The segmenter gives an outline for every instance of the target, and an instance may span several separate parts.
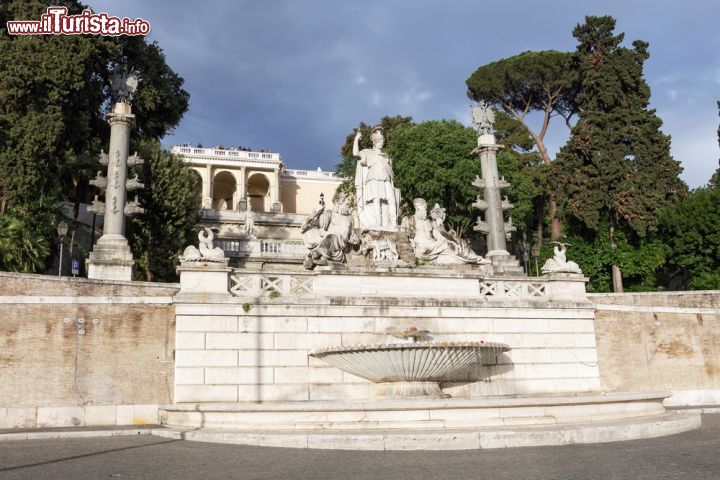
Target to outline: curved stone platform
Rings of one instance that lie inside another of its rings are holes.
[[[299,402],[252,404],[181,404],[161,407],[160,414],[162,424],[172,428],[157,430],[153,434],[200,441],[300,448],[387,450],[447,450],[603,442],[647,438],[683,432],[700,426],[699,415],[667,413],[661,402],[670,395],[666,392],[636,392],[601,395],[514,398],[393,400],[369,402]]]

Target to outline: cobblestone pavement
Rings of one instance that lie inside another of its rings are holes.
[[[381,452],[327,451],[256,447],[188,442],[148,436],[90,438],[85,439],[9,441],[0,442],[0,479],[221,479],[445,479],[595,479],[664,479],[705,480],[720,479],[720,414],[705,414],[702,429],[663,438],[603,444],[476,451],[434,452]]]

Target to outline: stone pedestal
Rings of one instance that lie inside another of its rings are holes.
[[[227,262],[183,262],[177,270],[180,276],[180,293],[192,293],[229,294],[229,273],[232,269],[228,267]]]
[[[94,246],[87,262],[88,270],[88,278],[109,280],[132,281],[132,271],[134,263],[133,256],[128,243],[125,237],[121,235],[103,235]]]

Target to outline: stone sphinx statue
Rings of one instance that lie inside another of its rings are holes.
[[[348,205],[346,196],[340,194],[331,212],[322,207],[306,218],[301,228],[303,240],[309,251],[303,264],[306,269],[311,269],[318,265],[326,265],[330,263],[346,263],[346,254],[356,246],[360,244],[360,240],[354,230],[353,220]]]
[[[353,147],[353,155],[359,158],[357,165],[355,181],[356,193],[356,200],[360,225],[363,230],[382,230],[393,231],[397,230],[398,210],[398,194],[394,186],[394,175],[391,159],[381,150],[385,143],[381,126],[377,126],[371,131],[372,148],[360,150],[359,143],[362,136],[359,129],[355,137]]]
[[[409,231],[416,258],[424,262],[431,262],[437,264],[466,264],[485,265],[487,270],[491,269],[491,262],[478,255],[471,249],[466,241],[458,237],[453,230],[447,231],[444,225],[446,216],[445,209],[436,204],[428,217],[426,200],[420,198],[414,199],[415,214],[403,223]]]
[[[546,261],[542,267],[541,270],[543,274],[551,274],[558,273],[582,275],[582,271],[577,263],[567,260],[566,255],[567,246],[571,246],[571,244],[555,242],[555,246],[553,250],[554,256]]]

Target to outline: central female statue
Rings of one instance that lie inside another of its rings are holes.
[[[359,129],[355,137],[353,147],[353,155],[359,157],[355,180],[358,215],[362,229],[397,230],[397,193],[393,185],[394,176],[391,159],[381,150],[384,145],[384,138],[381,126],[375,126],[371,132],[372,148],[359,150],[359,142],[362,136]]]

